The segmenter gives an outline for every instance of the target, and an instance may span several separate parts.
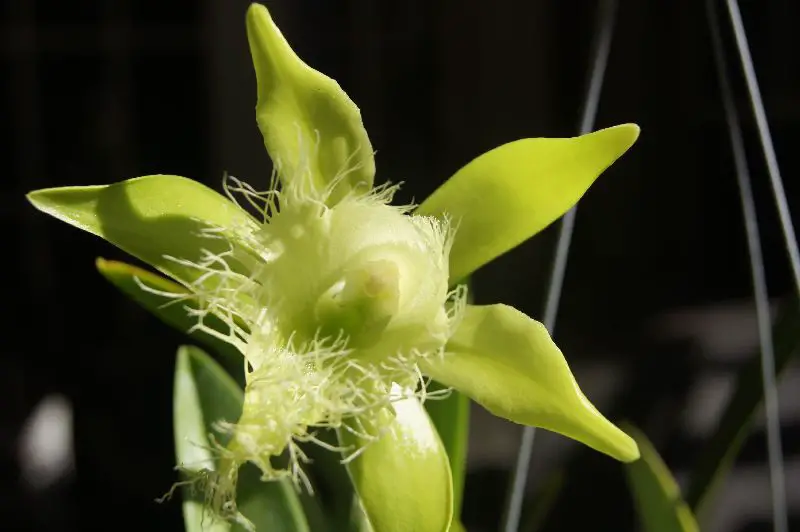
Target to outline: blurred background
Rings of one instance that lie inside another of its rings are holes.
[[[94,271],[94,257],[130,259],[106,243],[38,213],[23,198],[28,190],[52,186],[104,184],[144,174],[173,173],[191,177],[219,189],[224,170],[259,187],[268,184],[270,165],[254,120],[255,83],[244,31],[245,0],[10,0],[0,7],[0,127],[4,133],[0,209],[4,228],[2,271],[4,295],[0,363],[0,519],[1,529],[38,531],[113,528],[120,517],[133,530],[181,530],[180,504],[153,502],[174,482],[171,399],[174,353],[182,338],[122,296]],[[587,395],[614,420],[629,419],[643,428],[679,479],[695,462],[700,446],[713,431],[737,369],[759,351],[746,244],[732,158],[702,1],[620,1],[596,128],[634,121],[643,128],[639,143],[599,179],[581,203],[555,335]],[[499,144],[522,137],[576,135],[587,75],[597,1],[347,0],[272,0],[268,5],[288,40],[309,64],[337,80],[359,106],[377,154],[378,180],[405,181],[400,200],[423,199],[464,163]],[[565,483],[542,530],[636,530],[635,516],[620,464],[556,435],[538,432],[527,491],[531,502],[560,473]],[[791,208],[800,212],[800,46],[798,1],[744,1],[741,6]],[[521,430],[474,407],[463,521],[470,531],[497,531]],[[764,425],[759,417],[702,528],[722,532],[772,530]],[[555,226],[482,270],[473,280],[477,303],[507,302],[540,319],[557,230]],[[776,301],[794,290],[761,152],[736,57],[729,54],[755,190],[770,293]],[[800,530],[800,366],[789,367],[779,390],[790,523]]]

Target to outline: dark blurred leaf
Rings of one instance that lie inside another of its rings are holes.
[[[186,470],[216,469],[215,459],[212,453],[208,435],[213,432],[212,424],[219,421],[236,422],[241,414],[243,397],[242,391],[229,375],[209,356],[197,347],[183,346],[178,351],[175,375],[174,404],[174,427],[177,462]],[[310,530],[297,496],[289,480],[262,482],[255,467],[247,465],[240,472],[237,494],[237,502],[239,509],[255,526],[257,530],[296,532],[306,532]],[[219,531],[239,529],[236,525],[232,526],[212,520],[190,488],[185,488],[183,508],[187,532],[207,532],[211,524]],[[218,442],[224,443],[224,435],[219,435]]]
[[[450,396],[443,399],[433,399],[425,401],[425,407],[434,424],[448,455],[452,474],[453,490],[453,512],[454,518],[460,518],[466,467],[466,461],[468,444],[469,430],[470,400],[463,394],[453,391]],[[429,393],[448,389],[437,381],[432,381],[428,388]]]
[[[193,299],[178,301],[142,290],[136,279],[149,288],[165,293],[182,295],[190,293],[188,289],[159,275],[126,263],[98,258],[95,263],[98,271],[109,281],[125,294],[167,324],[186,334],[197,322],[197,318],[189,316],[186,307],[198,309],[197,301]],[[244,384],[243,365],[243,357],[232,345],[202,331],[193,331],[189,337],[207,346],[220,356],[220,361],[228,372],[236,379],[240,386]],[[226,325],[214,315],[208,315],[204,322],[208,327],[224,333],[227,329]]]
[[[316,491],[314,498],[320,506],[325,516],[325,529],[335,532],[355,532],[364,530],[361,525],[366,519],[362,510],[355,500],[355,491],[348,473],[341,461],[341,455],[313,443],[301,445],[303,451],[311,461],[308,471]],[[330,446],[338,446],[338,439],[334,429],[320,429],[317,433],[316,438]],[[300,499],[305,504],[305,496]],[[312,527],[316,531],[318,527]]]
[[[450,532],[467,532],[466,529],[463,524],[459,521],[454,519],[454,520],[451,524],[449,531]]]
[[[628,480],[644,532],[698,532],[699,528],[695,518],[688,506],[681,498],[680,490],[671,473],[645,435],[633,427],[627,426],[624,430],[636,440],[641,454],[641,459],[625,465]]]
[[[686,497],[688,503],[698,515],[715,488],[730,469],[739,451],[749,432],[753,417],[763,400],[763,388],[760,356],[757,352],[738,372],[734,392],[721,418],[715,433],[705,446],[691,475]],[[776,374],[780,375],[800,348],[800,306],[797,299],[793,298],[783,305],[772,329],[775,357]]]
[[[460,518],[463,499],[464,484],[466,475],[466,465],[469,435],[470,407],[470,398],[454,390],[445,399],[435,399],[426,401],[424,405],[439,435],[448,455],[452,477],[454,528]],[[428,388],[429,393],[442,392],[448,388],[442,384],[432,380]],[[467,302],[472,304],[471,278],[467,277],[460,283],[468,287]]]
[[[533,504],[526,508],[527,512],[524,523],[521,529],[524,532],[537,532],[542,529],[551,510],[557,501],[560,493],[565,483],[565,476],[563,471],[559,470],[550,474],[542,487],[537,491]]]

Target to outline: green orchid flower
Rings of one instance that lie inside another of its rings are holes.
[[[27,197],[39,210],[105,239],[181,284],[181,290],[163,290],[141,281],[137,287],[151,295],[194,302],[188,309],[196,323],[190,332],[207,334],[241,352],[246,384],[240,420],[219,426],[227,441],[217,449],[219,466],[202,479],[215,512],[241,521],[235,506],[237,471],[246,461],[257,465],[264,480],[290,478],[300,486],[304,483],[302,443],[315,442],[341,453],[374,531],[448,530],[452,517],[453,497],[449,464],[438,435],[422,405],[430,377],[467,395],[499,417],[561,433],[623,462],[639,458],[637,443],[599,413],[581,391],[565,359],[543,325],[511,307],[501,304],[482,306],[467,304],[463,279],[548,226],[578,201],[595,179],[637,140],[639,129],[629,123],[574,138],[527,138],[503,145],[469,162],[419,206],[390,204],[397,185],[374,186],[375,158],[358,109],[335,81],[309,67],[292,50],[263,5],[252,4],[247,13],[247,31],[257,78],[256,120],[274,165],[271,187],[262,192],[233,177],[225,178],[226,197],[192,180],[177,176],[149,175],[106,186],[52,188],[31,192]],[[340,437],[337,447],[317,440],[317,429],[334,428]]]

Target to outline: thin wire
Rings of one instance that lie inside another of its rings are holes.
[[[764,107],[750,51],[737,0],[726,0],[731,23],[745,78],[748,92],[766,162],[774,197],[776,204],[794,277],[796,291],[800,294],[800,253],[788,204]]]
[[[723,46],[713,0],[706,0],[707,12],[714,56],[735,164],[737,181],[744,219],[751,269],[761,354],[761,365],[767,423],[767,435],[774,532],[788,532],[788,518],[785,495],[785,482],[783,470],[783,455],[780,436],[780,424],[778,398],[775,373],[774,351],[769,303],[763,256],[759,234],[757,216],[740,123],[725,65]]]
[[[593,46],[594,53],[591,62],[591,70],[579,128],[580,135],[590,132],[594,124],[604,81],[614,26],[617,4],[617,0],[603,0],[600,4],[596,22]],[[576,205],[562,218],[546,299],[543,318],[543,324],[552,334],[554,330],[560,301],[577,211]],[[524,427],[512,479],[512,486],[503,531],[514,532],[518,530],[529,468],[536,431],[534,427]]]

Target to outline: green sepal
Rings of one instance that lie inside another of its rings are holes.
[[[341,88],[336,81],[310,67],[297,56],[274,22],[265,6],[253,3],[247,11],[247,33],[257,81],[256,119],[267,150],[275,165],[284,187],[290,184],[304,186],[307,192],[322,192],[333,187],[328,202],[333,204],[350,192],[365,193],[371,189],[375,172],[374,154],[358,108]]]
[[[421,365],[423,372],[442,383],[462,392],[496,415],[521,424],[540,427],[568,436],[612,457],[625,462],[636,460],[640,456],[636,444],[632,439],[603,416],[582,393],[563,355],[551,338],[545,327],[512,307],[504,305],[477,306],[467,305],[461,322],[448,343],[444,356],[426,359]]]
[[[630,148],[639,136],[639,127],[633,124],[624,124],[572,138],[527,138],[508,143],[481,155],[459,170],[420,205],[416,214],[449,216],[458,227],[450,255],[450,277],[452,282],[457,282],[497,257],[507,252],[544,229],[576,204],[599,175]]]

